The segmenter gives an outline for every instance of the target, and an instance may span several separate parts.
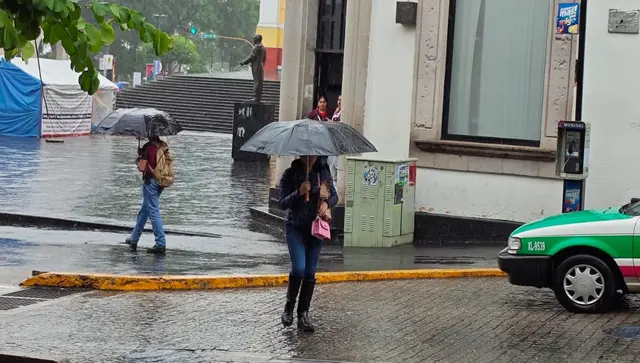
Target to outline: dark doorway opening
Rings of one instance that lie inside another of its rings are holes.
[[[343,69],[345,32],[345,23],[347,0],[320,0],[315,55],[314,100],[314,105],[320,95],[324,95],[327,99],[331,110],[335,108],[337,103],[337,98],[341,94]]]

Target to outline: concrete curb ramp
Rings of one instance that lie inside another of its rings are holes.
[[[169,290],[205,290],[231,288],[266,287],[272,287],[286,285],[288,281],[288,274],[274,275],[220,276],[132,276],[105,274],[88,274],[45,272],[31,277],[22,282],[20,286],[29,287],[48,287],[81,288],[117,291],[146,291]],[[371,281],[417,279],[477,277],[496,277],[507,276],[497,268],[484,268],[482,269],[434,269],[412,270],[373,271],[359,272],[334,272],[320,273],[316,275],[317,283],[334,283],[356,281]]]

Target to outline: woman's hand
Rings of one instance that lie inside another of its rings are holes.
[[[329,209],[328,205],[326,201],[323,201],[320,205],[318,211],[318,215],[319,217],[324,219],[327,215],[327,212]]]
[[[299,190],[301,196],[302,195],[303,195],[310,191],[311,187],[310,182],[307,181],[303,183],[302,184]]]

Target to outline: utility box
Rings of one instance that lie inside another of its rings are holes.
[[[412,243],[414,236],[415,210],[416,159],[406,159],[388,160],[357,157],[347,157],[347,176],[345,196],[344,247],[389,247],[401,244]]]

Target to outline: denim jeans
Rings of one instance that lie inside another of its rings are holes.
[[[315,278],[315,274],[321,251],[322,242],[311,235],[311,227],[304,231],[302,231],[297,228],[287,224],[285,228],[286,239],[289,251],[292,267],[290,275],[291,277],[295,276],[311,280]]]
[[[159,197],[161,193],[161,189],[158,185],[156,180],[152,178],[148,183],[143,183],[142,188],[143,200],[131,238],[132,243],[138,243],[148,219],[151,219],[152,228],[155,238],[155,245],[161,247],[166,247],[166,239],[159,207]]]

